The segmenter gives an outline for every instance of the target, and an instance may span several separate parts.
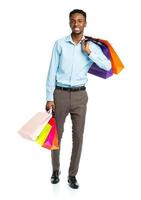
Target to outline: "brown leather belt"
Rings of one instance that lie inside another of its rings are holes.
[[[65,87],[56,86],[56,90],[57,89],[68,91],[75,91],[86,90],[86,87],[84,86],[77,87],[73,87],[69,88]]]

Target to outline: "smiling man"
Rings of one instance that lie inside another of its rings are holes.
[[[68,114],[70,114],[72,122],[72,152],[68,174],[68,183],[71,188],[76,189],[79,187],[76,177],[78,171],[82,148],[83,136],[85,123],[85,119],[87,107],[88,97],[86,89],[87,77],[87,73],[92,63],[94,62],[101,68],[107,70],[111,69],[111,63],[105,56],[102,52],[99,46],[91,42],[85,42],[84,29],[87,25],[86,18],[86,13],[82,10],[76,9],[71,11],[69,15],[69,22],[71,30],[71,34],[67,36],[56,41],[54,45],[47,78],[46,87],[47,101],[46,106],[46,110],[53,109],[56,121],[58,134],[59,143],[61,146],[61,140],[64,129],[65,120]],[[55,184],[59,182],[60,168],[60,149],[51,151],[52,164],[53,172],[51,178],[51,183]]]

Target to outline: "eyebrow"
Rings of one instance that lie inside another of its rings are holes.
[[[79,18],[81,19],[77,19],[78,20],[84,21],[83,20],[85,19]],[[69,19],[72,20],[77,20],[72,18],[71,18]]]

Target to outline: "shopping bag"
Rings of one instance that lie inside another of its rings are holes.
[[[113,73],[116,74],[120,73],[121,71],[124,67],[124,66],[121,60],[112,46],[107,40],[99,39],[98,40],[106,45],[107,45],[107,46],[109,49],[111,58],[112,68]]]
[[[93,38],[93,37],[86,36],[86,40],[91,41],[95,43],[99,46],[106,57],[111,61],[112,69],[108,71],[106,71],[100,68],[96,65],[94,64],[96,63],[93,63],[88,72],[95,75],[103,78],[107,78],[111,76],[112,76],[113,72],[114,74],[118,74],[124,67],[123,63],[122,62],[114,49],[110,43],[106,40],[101,39],[97,38]]]
[[[54,150],[59,149],[58,141],[58,137],[56,123],[54,115],[51,109],[47,112],[40,112],[38,113],[34,116],[18,131],[20,135],[24,137],[25,138],[33,140],[41,146],[46,148],[50,150]]]
[[[105,70],[101,68],[94,62],[93,63],[90,68],[88,72],[89,73],[105,79],[108,78],[113,75],[112,69],[108,70]],[[108,46],[99,41],[91,37],[87,36],[85,36],[86,40],[86,41],[90,41],[94,43],[100,47],[103,53],[107,58],[109,60],[111,59],[109,49],[110,48],[106,47]]]
[[[19,134],[25,138],[32,140],[35,140],[40,133],[44,126],[45,127],[47,123],[51,118],[52,116],[51,110],[47,111],[49,112],[39,112],[32,117],[18,132]]]
[[[48,136],[45,141],[43,145],[44,147],[48,146],[46,147],[51,147],[53,143],[54,135],[55,137],[56,128],[57,127],[53,126],[52,127],[49,134],[48,135]]]
[[[52,129],[51,129],[49,134],[46,140],[42,146],[51,150],[54,150],[59,149],[58,140],[57,130],[55,120],[55,118],[53,118],[53,120]]]
[[[111,69],[107,71],[103,69],[96,65],[98,64],[94,63],[93,63],[90,68],[88,72],[89,73],[102,78],[106,79],[113,75],[112,69]]]
[[[41,145],[41,146],[51,150],[54,150],[59,149],[58,140],[57,130],[55,118],[53,115],[52,117],[48,122],[44,128],[41,132],[36,139],[36,142]]]

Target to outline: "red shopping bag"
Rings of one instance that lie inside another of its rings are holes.
[[[52,117],[52,127],[49,134],[47,138],[42,146],[51,150],[54,150],[59,149],[58,141],[58,137],[56,124],[55,119],[56,118]]]
[[[54,116],[53,115],[46,125],[37,138],[36,137],[36,142],[41,145],[41,146],[46,148],[50,150],[54,150],[59,149],[58,141],[58,137],[56,123]]]

